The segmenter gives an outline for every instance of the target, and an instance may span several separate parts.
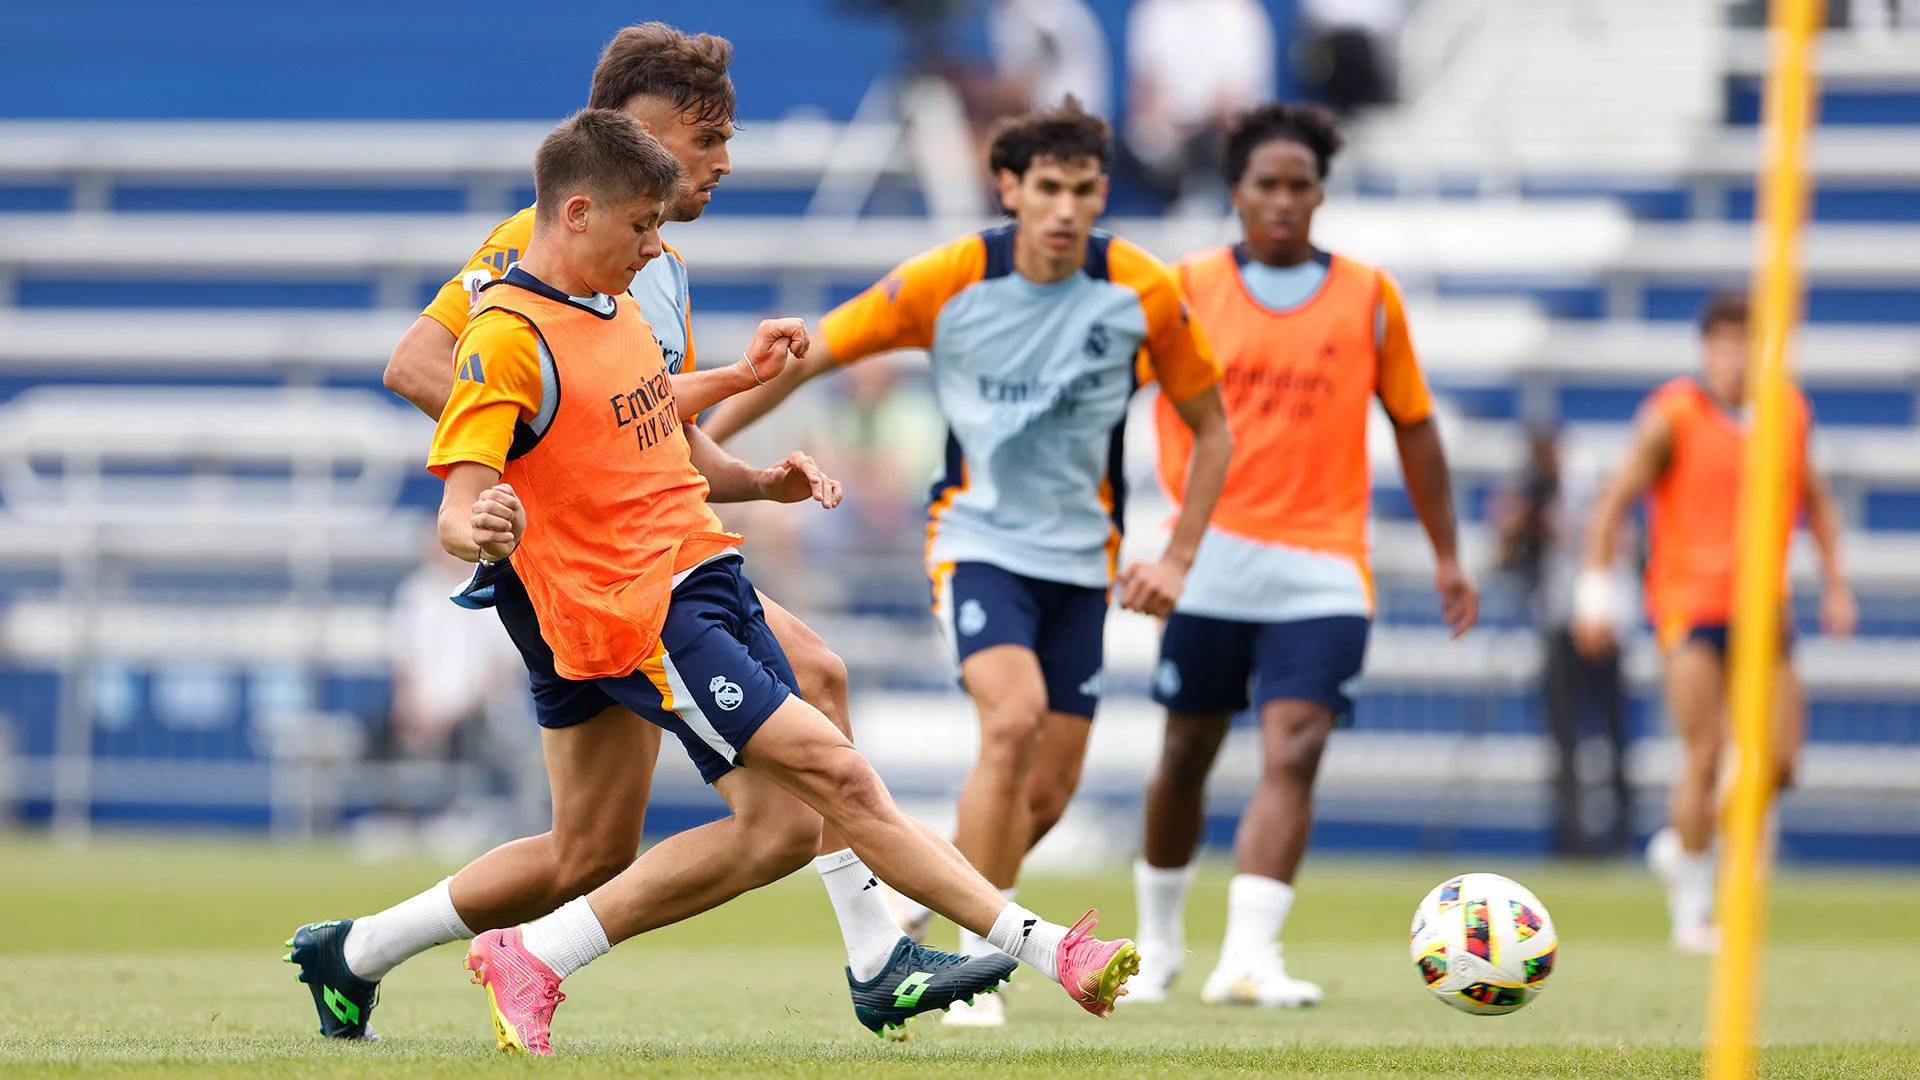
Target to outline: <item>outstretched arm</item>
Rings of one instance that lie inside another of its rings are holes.
[[[762,371],[763,385],[756,385],[736,395],[703,426],[716,442],[724,442],[765,415],[807,382],[833,369],[835,362],[824,342],[812,343],[805,356],[796,353],[775,376],[767,376]]]
[[[1122,607],[1156,616],[1170,615],[1178,598],[1224,484],[1231,459],[1233,444],[1219,387],[1215,384],[1183,401],[1173,403],[1175,410],[1195,435],[1185,492],[1178,519],[1166,549],[1157,561],[1131,565],[1118,577]]]
[[[1591,508],[1583,546],[1582,567],[1575,589],[1572,633],[1579,649],[1589,657],[1603,655],[1614,648],[1613,633],[1616,606],[1609,574],[1615,559],[1617,538],[1627,512],[1668,467],[1673,445],[1672,426],[1657,409],[1643,408],[1623,464],[1602,489]]]
[[[810,456],[796,450],[780,462],[764,469],[757,469],[721,448],[697,426],[688,424],[683,427],[688,437],[693,465],[709,480],[709,503],[732,503],[761,500],[792,503],[813,499],[829,510],[838,505],[842,497],[842,484],[824,474]]]
[[[1428,537],[1436,558],[1435,588],[1441,596],[1443,617],[1456,639],[1470,630],[1477,620],[1478,598],[1476,587],[1459,562],[1456,521],[1451,494],[1450,472],[1436,422],[1431,414],[1420,421],[1395,428],[1396,445],[1410,499]]]
[[[728,398],[775,381],[794,358],[804,358],[810,349],[809,337],[803,321],[796,317],[762,321],[741,360],[722,368],[674,374],[671,378],[677,411],[684,417],[696,416]]]

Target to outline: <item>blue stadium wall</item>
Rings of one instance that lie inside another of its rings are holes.
[[[898,42],[887,21],[847,13],[833,0],[661,0],[648,4],[544,6],[501,0],[432,3],[421,0],[336,0],[320,5],[233,0],[190,0],[168,5],[142,0],[27,1],[10,7],[0,25],[0,118],[548,119],[584,105],[590,68],[602,44],[622,24],[652,19],[728,36],[738,48],[733,70],[745,117],[776,117],[804,105],[841,119],[850,116],[873,78],[898,63]],[[1115,61],[1116,101],[1127,0],[1090,0],[1105,26]],[[954,36],[956,53],[984,56],[983,0],[976,0]],[[1285,41],[1295,0],[1266,0]]]

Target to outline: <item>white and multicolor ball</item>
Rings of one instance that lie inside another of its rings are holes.
[[[1472,873],[1451,878],[1433,889],[1420,904],[1412,921],[1410,951],[1414,964],[1429,991],[1454,1008],[1476,1015],[1499,1015],[1518,1011],[1538,995],[1553,969],[1557,953],[1558,937],[1546,908],[1531,892],[1509,878],[1489,873]]]

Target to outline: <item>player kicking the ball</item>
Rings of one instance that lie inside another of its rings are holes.
[[[636,860],[659,732],[593,683],[562,677],[535,607],[510,562],[499,562],[478,576],[462,602],[496,609],[528,666],[554,798],[552,831],[497,847],[430,889],[370,916],[310,924],[288,941],[326,1036],[366,1038],[381,979],[396,965],[434,946],[536,918],[602,885]],[[734,813],[654,845],[639,860],[654,891],[638,903],[648,915],[632,932],[668,925],[787,875],[814,858],[842,928],[857,1017],[876,1030],[991,984],[988,966],[961,973],[940,953],[906,947],[843,839],[803,802],[747,770],[732,769],[708,750],[695,761]],[[734,99],[726,40],[651,23],[623,29],[606,48],[593,75],[590,101],[620,110],[660,137],[682,166],[681,185],[666,214],[679,222],[696,219],[727,172]],[[456,338],[467,329],[472,285],[501,276],[530,246],[536,212],[530,208],[499,225],[460,275],[450,280],[395,350],[386,378],[389,385],[437,420],[452,401],[517,402],[540,425],[541,383],[510,383],[512,372],[453,363]],[[798,323],[766,323],[747,361],[694,374],[685,267],[669,249],[634,275],[631,292],[671,375],[678,407],[696,411],[726,392],[756,384],[755,363],[771,378]],[[838,501],[838,487],[801,454],[764,471],[747,467],[688,424],[683,432],[713,502],[753,499]],[[794,658],[794,688],[847,731],[846,668],[816,635],[784,609],[762,597],[763,610],[783,652]],[[946,973],[920,993],[902,996],[887,989],[938,968]]]
[[[1712,850],[1715,790],[1727,733],[1724,704],[1728,623],[1732,608],[1740,470],[1748,428],[1746,368],[1750,344],[1747,300],[1740,294],[1724,294],[1711,299],[1701,315],[1703,374],[1673,380],[1655,391],[1642,406],[1624,463],[1596,501],[1588,528],[1583,569],[1576,585],[1573,635],[1581,651],[1597,656],[1615,648],[1611,625],[1616,606],[1608,581],[1620,525],[1632,504],[1647,493],[1650,558],[1645,571],[1646,609],[1663,656],[1667,712],[1684,748],[1680,771],[1670,794],[1669,823],[1649,844],[1648,858],[1668,884],[1672,947],[1684,953],[1716,952],[1720,935],[1713,919],[1715,858]],[[1822,626],[1830,634],[1850,635],[1857,621],[1855,601],[1845,577],[1839,549],[1843,518],[1828,483],[1806,456],[1813,423],[1806,401],[1796,389],[1789,404],[1789,515],[1802,511],[1819,552],[1823,585]],[[1776,785],[1790,784],[1804,734],[1804,698],[1790,658],[1777,669]],[[1783,612],[1782,654],[1791,646],[1791,612]],[[1784,609],[1789,599],[1784,580],[1778,600]],[[1783,542],[1791,535],[1791,518],[1779,532]]]
[[[1161,559],[1128,567],[1118,578],[1122,606],[1160,616],[1173,609],[1232,452],[1212,353],[1189,319],[1167,267],[1137,247],[1092,228],[1107,199],[1108,126],[1069,103],[1012,121],[996,132],[989,156],[1011,224],[961,238],[908,261],[820,322],[821,342],[772,384],[729,401],[708,425],[720,441],[758,418],[803,382],[841,365],[896,348],[928,348],[939,402],[949,426],[945,471],[932,488],[926,565],[933,582],[933,609],[979,714],[980,756],[960,795],[955,844],[1010,900],[1024,856],[1062,815],[1078,782],[1101,683],[1104,627],[1124,511],[1121,435],[1141,353],[1194,442],[1187,506]],[[993,1026],[1005,1019],[998,997],[950,1012],[946,1022]],[[962,933],[962,953],[988,956],[997,944],[970,927]],[[927,910],[910,905],[902,920],[917,937],[926,931]]]
[[[1242,116],[1226,139],[1226,173],[1245,237],[1240,244],[1195,254],[1176,268],[1189,305],[1224,364],[1226,404],[1236,450],[1232,469],[1164,637],[1153,696],[1168,710],[1163,754],[1146,792],[1143,858],[1135,865],[1142,972],[1132,1000],[1162,1001],[1184,960],[1184,903],[1203,822],[1203,787],[1234,713],[1253,706],[1262,732],[1262,777],[1239,823],[1222,955],[1201,991],[1202,1002],[1296,1007],[1320,1001],[1320,987],[1288,975],[1277,941],[1294,899],[1293,881],[1311,832],[1313,787],[1326,738],[1351,710],[1351,687],[1361,670],[1374,607],[1367,539],[1370,487],[1367,434],[1370,405],[1377,398],[1392,421],[1409,493],[1434,550],[1443,615],[1456,636],[1474,625],[1477,593],[1458,562],[1447,464],[1395,282],[1383,270],[1314,248],[1309,233],[1330,159],[1341,144],[1331,115],[1318,108],[1274,104]],[[1162,481],[1175,501],[1188,504],[1191,438],[1164,399],[1158,410]]]
[[[519,265],[486,291],[456,350],[500,389],[455,394],[439,421],[428,465],[447,482],[439,521],[443,545],[456,556],[495,563],[512,556],[563,678],[592,683],[629,710],[678,736],[697,762],[738,766],[812,807],[849,842],[843,868],[869,885],[875,874],[1055,979],[1087,1010],[1105,1016],[1138,963],[1131,942],[1094,940],[1092,913],[1070,930],[1006,900],[955,851],[900,812],[874,770],[830,720],[791,692],[791,672],[734,550],[741,537],[723,532],[705,500],[707,485],[692,464],[665,361],[627,290],[635,273],[661,251],[656,228],[680,178],[677,163],[638,124],[611,110],[586,110],[556,129],[537,154],[535,232]],[[563,978],[648,925],[658,883],[637,863],[591,893],[530,924],[476,936],[466,961],[488,993],[500,1045],[545,1054]],[[990,959],[945,958],[892,987],[894,1002],[956,992],[952,985],[983,969],[997,982]],[[794,334],[794,353],[807,352],[805,335]]]

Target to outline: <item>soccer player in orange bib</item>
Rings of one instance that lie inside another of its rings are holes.
[[[391,969],[429,948],[546,914],[599,886],[636,860],[660,733],[594,683],[561,675],[545,628],[512,563],[502,561],[478,573],[459,602],[495,608],[526,663],[554,795],[552,830],[496,847],[429,889],[370,915],[303,925],[288,943],[327,1037],[368,1038],[380,982]],[[678,921],[814,862],[832,901],[848,950],[849,983],[865,985],[894,962],[900,938],[843,840],[816,813],[769,781],[733,767],[710,747],[695,747],[695,763],[734,813],[654,844],[639,859],[655,889],[645,930]],[[649,23],[622,29],[604,51],[593,75],[590,103],[618,109],[658,136],[682,168],[681,187],[668,202],[667,217],[678,222],[697,219],[728,170],[734,99],[726,40]],[[531,246],[537,211],[529,207],[496,228],[462,273],[449,281],[395,349],[386,377],[389,386],[437,420],[451,401],[528,391],[528,385],[508,386],[453,346],[468,326],[473,290],[506,274]],[[663,244],[662,257],[646,260],[629,287],[667,367],[679,407],[695,413],[725,394],[774,373],[797,319],[765,322],[746,359],[695,374],[685,265]],[[690,424],[682,431],[711,503],[753,499],[838,501],[839,487],[802,453],[762,470],[729,456]],[[846,668],[815,634],[788,611],[760,596],[768,624],[793,664],[793,688],[847,731]],[[938,992],[864,1006],[855,988],[856,1010],[863,1024],[885,1026],[944,1004]],[[546,424],[535,397],[531,427]]]
[[[707,503],[708,485],[694,466],[664,357],[628,289],[636,273],[662,252],[656,229],[681,177],[677,161],[635,122],[617,111],[588,109],[556,128],[535,156],[536,229],[519,264],[486,289],[454,353],[471,372],[441,416],[427,464],[446,481],[439,525],[443,546],[457,557],[493,564],[512,557],[562,679],[591,683],[627,710],[676,735],[709,778],[740,768],[812,808],[847,839],[835,869],[871,896],[876,874],[1060,983],[1083,1009],[1106,1016],[1138,962],[1130,942],[1093,939],[1091,912],[1073,928],[1054,924],[1005,899],[952,848],[900,812],[872,767],[830,720],[792,692],[793,675],[734,550],[742,538],[725,532]],[[530,924],[476,935],[466,963],[487,991],[500,1047],[547,1054],[562,980],[619,942],[656,924],[660,885],[650,867],[637,862],[603,885]],[[862,1020],[879,1033],[889,1016],[990,991],[1012,970],[1008,956],[959,958],[913,945],[884,923],[884,908],[869,932],[894,943],[889,958],[870,980],[849,979]],[[795,354],[808,351],[804,329],[789,336]]]
[[[1371,492],[1367,439],[1370,407],[1378,399],[1392,422],[1410,497],[1433,546],[1443,617],[1457,637],[1477,619],[1477,593],[1458,561],[1448,469],[1396,282],[1381,269],[1315,248],[1309,233],[1330,159],[1342,144],[1331,115],[1317,107],[1274,104],[1246,113],[1228,134],[1224,165],[1245,238],[1237,245],[1197,253],[1176,267],[1188,304],[1224,364],[1226,402],[1236,449],[1233,466],[1163,640],[1153,695],[1168,711],[1163,754],[1146,792],[1144,850],[1136,869],[1142,971],[1131,1000],[1162,1001],[1183,960],[1185,899],[1202,827],[1204,784],[1234,713],[1253,707],[1262,732],[1261,779],[1238,825],[1224,947],[1200,994],[1205,1002],[1298,1007],[1320,1001],[1320,987],[1288,975],[1277,941],[1294,899],[1292,883],[1309,838],[1316,771],[1329,733],[1349,714],[1375,607],[1366,536]],[[1163,401],[1158,410],[1162,482],[1175,502],[1185,502],[1191,439]]]
[[[1701,314],[1702,368],[1701,376],[1676,378],[1656,390],[1641,407],[1623,463],[1594,504],[1573,605],[1576,646],[1593,656],[1613,648],[1614,599],[1608,577],[1621,524],[1634,502],[1647,494],[1650,556],[1645,573],[1645,606],[1662,654],[1667,712],[1683,747],[1678,776],[1670,793],[1669,824],[1649,842],[1648,858],[1668,886],[1672,946],[1683,953],[1715,952],[1719,935],[1714,920],[1714,794],[1728,731],[1724,710],[1728,622],[1732,609],[1740,471],[1748,430],[1746,373],[1750,342],[1746,297],[1729,293],[1712,297]],[[1805,399],[1796,389],[1789,406],[1788,514],[1804,516],[1819,552],[1823,589],[1820,623],[1828,634],[1849,635],[1856,625],[1856,606],[1842,566],[1840,546],[1843,519],[1829,485],[1806,455],[1813,422]],[[1783,611],[1782,661],[1777,672],[1776,784],[1789,784],[1804,735],[1804,699],[1789,657],[1791,614]],[[1778,601],[1785,607],[1789,593],[1783,580]]]
[[[1107,196],[1108,127],[1070,103],[1012,121],[997,131],[989,157],[1013,223],[958,239],[908,261],[870,289],[829,313],[820,324],[822,342],[780,378],[728,402],[708,425],[718,440],[752,422],[807,379],[889,349],[928,348],[939,403],[948,424],[947,463],[931,491],[926,566],[933,583],[933,610],[981,723],[980,755],[961,792],[955,843],[1010,898],[1024,856],[1062,815],[1078,782],[1102,682],[1104,626],[1112,583],[1124,607],[1163,616],[1178,596],[1232,452],[1212,353],[1190,320],[1169,270],[1145,251],[1093,227]],[[1115,573],[1127,485],[1121,470],[1126,407],[1138,384],[1136,360],[1159,380],[1176,422],[1196,432],[1189,502],[1162,557]],[[945,1022],[994,1027],[1005,1021],[998,997],[949,1013]],[[925,933],[928,912],[908,903],[901,920],[916,936]],[[994,947],[978,934],[962,933],[962,952],[982,956]]]

